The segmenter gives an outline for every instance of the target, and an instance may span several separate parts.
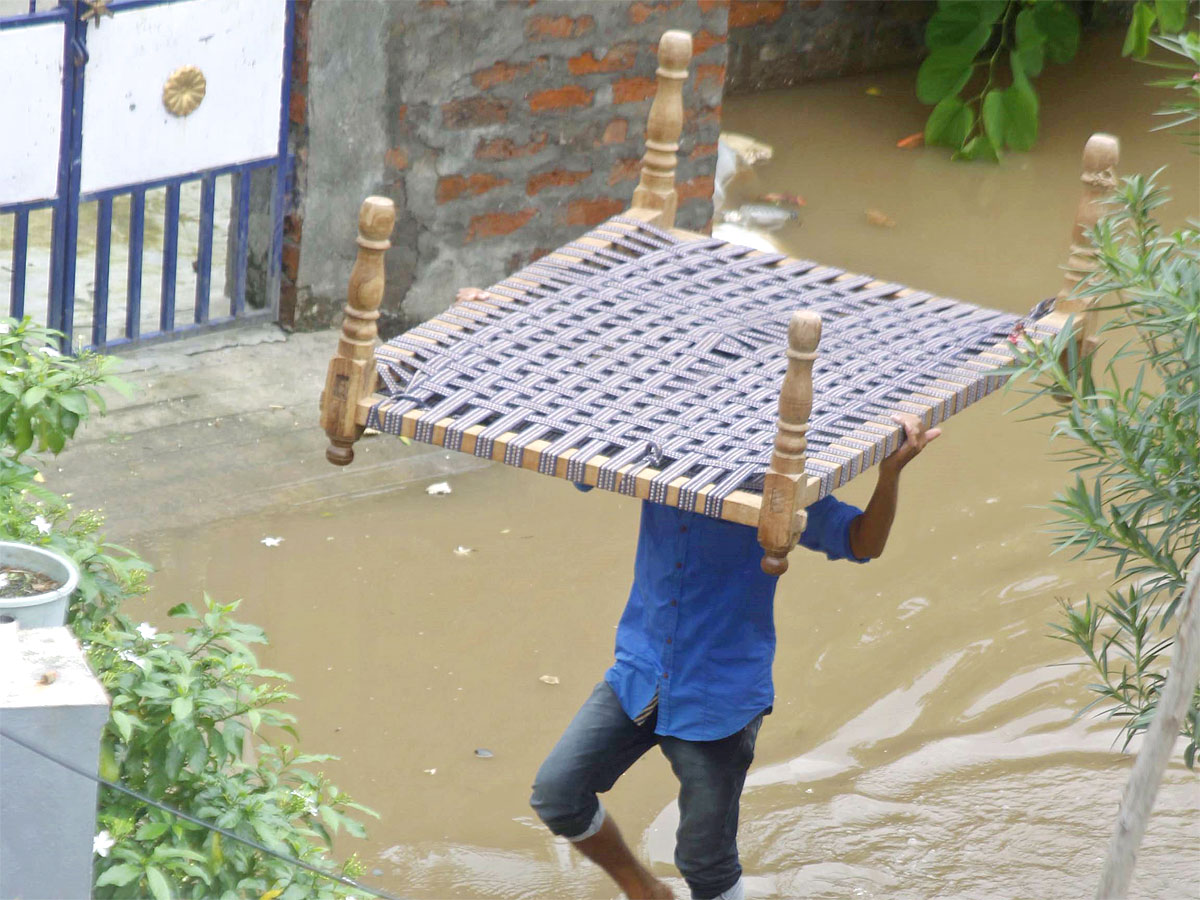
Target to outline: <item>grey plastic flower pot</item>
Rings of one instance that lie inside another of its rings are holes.
[[[73,561],[61,554],[44,548],[21,543],[0,541],[0,567],[11,566],[41,573],[61,583],[60,587],[49,592],[21,598],[0,598],[0,616],[12,616],[23,629],[65,625],[69,598],[78,585],[79,575]]]

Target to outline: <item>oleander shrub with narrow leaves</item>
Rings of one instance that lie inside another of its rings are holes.
[[[1156,175],[1124,178],[1111,202],[1111,212],[1088,234],[1096,270],[1078,284],[1076,295],[1095,299],[1107,319],[1099,330],[1103,351],[1079,355],[1067,329],[1053,342],[1020,345],[1013,373],[1031,401],[1054,396],[1058,401],[1037,404],[1038,414],[1054,419],[1053,440],[1059,455],[1073,464],[1074,478],[1050,506],[1058,547],[1079,557],[1104,558],[1113,562],[1113,582],[1103,596],[1086,596],[1081,603],[1064,601],[1063,622],[1055,625],[1056,636],[1078,647],[1094,675],[1092,708],[1119,721],[1125,746],[1152,721],[1171,658],[1178,610],[1188,572],[1200,559],[1200,224],[1164,233],[1155,213],[1168,199]],[[1200,684],[1181,725],[1183,761],[1193,767],[1200,733]]]
[[[324,870],[353,879],[362,872],[355,856],[338,865],[329,854],[335,835],[364,836],[359,814],[375,815],[329,782],[319,768],[330,756],[300,753],[288,739],[296,739],[295,718],[281,707],[290,699],[286,675],[260,666],[252,647],[267,643],[263,630],[234,619],[238,603],[222,604],[205,597],[201,610],[182,602],[169,611],[178,628],[160,631],[129,616],[131,607],[146,591],[148,565],[127,549],[104,541],[100,513],[74,511],[67,499],[47,489],[33,454],[59,452],[93,411],[105,411],[100,388],[124,389],[109,358],[89,354],[73,357],[58,353],[58,334],[25,321],[0,319],[0,537],[55,549],[75,560],[82,579],[70,605],[68,623],[85,648],[91,665],[112,699],[112,713],[102,735],[100,771],[104,778]],[[96,898],[337,898],[364,895],[104,786],[100,789],[93,891]]]

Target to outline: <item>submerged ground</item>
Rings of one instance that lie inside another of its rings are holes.
[[[1052,556],[1041,509],[1067,474],[1046,455],[1045,429],[1003,413],[1013,400],[1001,396],[951,420],[941,440],[907,471],[894,537],[884,558],[862,568],[797,554],[779,589],[776,712],[765,722],[743,804],[742,852],[753,895],[789,897],[1061,897],[1091,895],[1130,760],[1116,751],[1112,725],[1078,717],[1089,678],[1066,645],[1046,639],[1060,598],[1079,599],[1106,586],[1107,566]],[[172,531],[171,509],[148,512],[132,542],[159,566],[147,618],[204,590],[223,599],[244,598],[241,617],[265,626],[273,641],[264,664],[294,673],[304,747],[342,756],[327,769],[335,781],[382,814],[369,842],[343,842],[366,861],[368,882],[411,897],[612,897],[614,889],[537,825],[525,802],[535,768],[610,661],[613,630],[629,585],[638,504],[611,494],[580,495],[565,483],[494,466],[451,477],[452,495],[429,497],[421,480],[354,501],[331,498]],[[1001,165],[951,163],[943,150],[896,150],[895,141],[922,128],[925,109],[912,100],[912,71],[842,80],[725,103],[725,127],[772,144],[776,157],[760,172],[763,190],[803,194],[801,222],[776,234],[788,252],[1018,313],[1057,291],[1078,190],[1079,156],[1088,133],[1105,129],[1122,137],[1124,173],[1171,165],[1163,180],[1174,185],[1173,224],[1197,212],[1196,161],[1173,135],[1148,134],[1159,93],[1142,85],[1153,73],[1118,58],[1118,42],[1105,38],[1086,46],[1075,64],[1042,77],[1042,136],[1034,153],[1009,155]],[[1141,852],[1133,897],[1195,897],[1200,790],[1194,774],[1172,767]],[[674,782],[663,759],[652,752],[604,802],[663,874],[671,874]],[[869,473],[840,494],[864,503],[873,481]],[[865,210],[885,212],[895,227],[869,225]]]

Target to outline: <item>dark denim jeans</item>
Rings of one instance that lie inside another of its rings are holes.
[[[679,801],[680,819],[674,861],[697,900],[716,897],[737,883],[741,875],[736,839],[740,797],[762,719],[761,713],[739,732],[721,740],[698,742],[654,734],[655,716],[639,727],[625,713],[611,687],[601,681],[579,711],[537,773],[530,805],[553,833],[570,839],[585,834],[600,808],[596,794],[610,790],[621,775],[650,748],[659,744],[680,783]]]

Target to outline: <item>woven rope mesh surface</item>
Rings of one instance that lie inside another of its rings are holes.
[[[705,515],[721,517],[723,501],[736,490],[759,492],[775,438],[779,388],[786,368],[787,324],[793,310],[810,309],[822,317],[823,331],[814,368],[814,404],[808,434],[807,474],[819,478],[822,497],[894,450],[902,432],[888,415],[907,410],[939,422],[1000,386],[995,359],[978,358],[1009,334],[1020,318],[806,262],[767,255],[715,239],[689,240],[621,216],[489,289],[496,303],[464,303],[377,349],[382,397],[371,411],[368,426],[458,450],[470,433],[475,455],[491,459],[502,440],[506,464],[520,466],[532,446],[540,472],[582,481],[585,463],[603,455],[598,487],[634,494],[636,476],[651,472],[650,500],[667,502],[669,484],[679,486],[677,505],[692,509],[701,495]]]

